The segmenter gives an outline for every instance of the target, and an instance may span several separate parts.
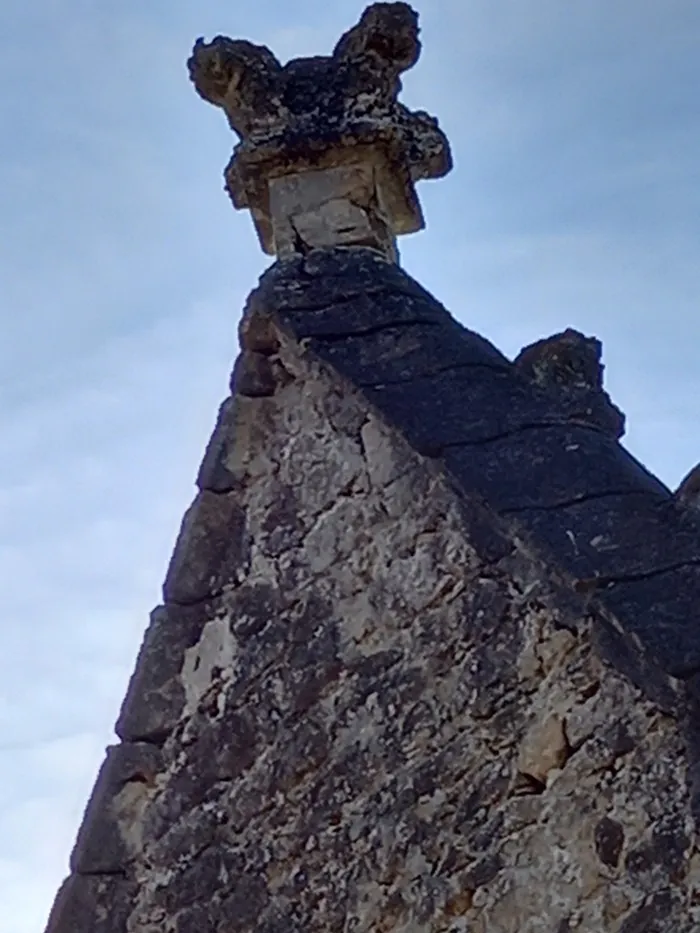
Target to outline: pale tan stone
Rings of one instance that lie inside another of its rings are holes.
[[[544,784],[552,771],[560,768],[565,763],[568,756],[568,744],[562,718],[556,714],[552,713],[543,720],[532,725],[521,743],[518,760],[518,770]]]

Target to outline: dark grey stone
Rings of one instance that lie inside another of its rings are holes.
[[[245,515],[236,492],[218,494],[203,489],[185,515],[163,588],[165,602],[189,604],[217,595],[225,585],[238,582],[247,567],[249,559],[249,544]]]
[[[563,332],[544,339],[524,348],[515,360],[515,366],[537,385],[550,391],[570,419],[591,425],[618,439],[624,434],[625,418],[621,411],[613,404],[603,388],[602,344],[598,339],[586,336],[571,328]]]
[[[620,928],[620,933],[669,933],[678,929],[678,911],[681,907],[677,902],[677,896],[668,888],[649,895],[641,905],[625,918]]]
[[[173,861],[169,869],[173,874],[173,881],[159,891],[157,897],[158,906],[164,909],[169,917],[175,916],[180,910],[211,902],[216,895],[225,896],[228,887],[222,880],[226,878],[237,878],[245,868],[245,857],[239,852],[233,851],[218,841],[196,854],[193,859],[180,864]]]
[[[557,508],[518,510],[514,517],[518,526],[527,530],[532,540],[549,549],[550,556],[563,568],[579,578],[601,577],[605,580],[618,577],[644,575],[692,562],[700,563],[700,520],[678,508],[672,500],[645,492],[608,495]]]
[[[389,290],[363,293],[347,300],[341,304],[336,304],[320,310],[278,311],[277,318],[283,327],[299,339],[311,337],[328,338],[339,338],[355,335],[370,334],[378,329],[411,325],[449,325],[451,320],[447,312],[435,302]]]
[[[137,888],[135,882],[119,876],[93,876],[71,875],[63,883],[56,898],[44,933],[126,933],[128,920]]]
[[[231,451],[231,445],[236,442],[234,433],[236,397],[229,397],[220,406],[215,427],[207,446],[204,457],[197,476],[197,485],[200,490],[206,490],[217,493],[226,493],[238,489],[240,485],[239,481],[226,466],[226,460]]]
[[[462,495],[462,490],[457,489],[459,512],[469,543],[474,549],[480,560],[489,565],[503,560],[514,551],[515,545],[504,524],[498,521],[491,511],[481,502],[474,497]]]
[[[216,929],[216,933],[246,933],[256,927],[258,919],[270,903],[270,896],[264,872],[242,871],[233,880],[231,893],[225,899],[222,905],[221,914],[223,918]]]
[[[230,388],[233,395],[237,393],[250,398],[268,397],[273,395],[276,389],[276,382],[273,368],[268,355],[258,352],[245,350],[240,353],[235,362],[230,382]]]
[[[123,840],[112,805],[114,799],[127,783],[134,781],[152,785],[162,765],[162,758],[159,749],[148,743],[124,743],[109,747],[89,800],[70,860],[71,870],[79,874],[115,873],[125,870],[131,859]]]
[[[650,655],[655,658],[662,668],[677,677],[686,677],[700,669],[700,566],[687,566],[639,579],[612,584],[601,592],[600,601],[614,613],[625,630],[635,634]]]
[[[448,470],[462,485],[464,489],[481,495],[492,508],[500,512],[560,506],[590,497],[631,492],[646,493],[662,498],[669,496],[667,489],[611,438],[595,430],[565,425],[551,425],[521,431],[486,443],[456,446],[445,451],[444,458]],[[518,408],[508,411],[506,398],[495,399],[493,421],[522,418],[527,410],[525,399]],[[494,379],[500,374],[491,374]]]
[[[594,835],[594,840],[596,851],[602,863],[612,868],[617,867],[624,842],[624,831],[621,823],[604,816],[595,826]]]
[[[484,367],[466,367],[419,378],[407,383],[365,389],[365,395],[384,417],[402,433],[414,449],[425,455],[434,456],[451,446],[479,443],[506,435],[533,425],[558,423],[560,419],[550,403],[537,397],[527,384],[510,371]]]
[[[688,697],[687,705],[683,713],[681,724],[686,745],[686,756],[688,763],[688,768],[686,780],[690,801],[690,809],[696,824],[700,826],[700,674],[695,674],[687,681],[686,686]]]
[[[312,251],[306,258],[296,257],[279,260],[262,275],[258,289],[250,295],[249,306],[258,308],[263,312],[310,311],[336,308],[336,317],[343,303],[363,295],[371,296],[387,293],[411,297],[435,306],[446,318],[451,319],[442,306],[417,282],[399,267],[373,249],[353,247]]]
[[[216,616],[216,605],[204,603],[191,606],[160,606],[153,611],[121,709],[115,730],[122,741],[144,741],[161,744],[174,729],[184,706],[184,690],[179,677],[186,650],[196,643],[206,622]]]
[[[686,705],[684,694],[671,679],[667,671],[663,666],[663,659],[653,654],[650,646],[645,646],[645,650],[640,649],[639,645],[632,637],[628,630],[621,632],[599,613],[594,616],[594,624],[592,630],[592,642],[600,656],[619,672],[625,676],[665,713],[678,717],[682,715]]]
[[[458,325],[449,323],[444,325],[422,324],[411,324],[383,329],[360,336],[351,336],[338,340],[312,339],[306,344],[311,351],[359,386],[374,386],[402,383],[462,366],[483,366],[497,368],[508,368],[510,364],[488,341]]]
[[[671,814],[654,825],[651,831],[642,841],[627,852],[624,862],[625,871],[634,877],[640,888],[647,889],[681,882],[687,870],[687,856],[691,848],[691,841],[685,831],[685,814]]]

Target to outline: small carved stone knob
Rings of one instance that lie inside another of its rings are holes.
[[[572,421],[590,425],[618,439],[624,435],[625,425],[625,416],[614,404],[603,387],[602,343],[596,338],[587,336],[570,328],[562,332],[536,342],[524,348],[515,360],[515,366],[532,382],[556,395],[558,402]]]

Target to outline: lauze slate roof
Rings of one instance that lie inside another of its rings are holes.
[[[370,249],[322,249],[277,263],[266,272],[250,300],[250,309],[269,315],[314,355],[365,395],[366,401],[403,435],[416,451],[438,462],[464,497],[478,498],[585,601],[608,621],[605,650],[609,658],[657,702],[685,720],[693,732],[695,717],[689,713],[700,679],[700,517],[680,504],[670,491],[618,442],[622,418],[592,377],[578,394],[565,384],[534,379],[530,355],[523,354],[524,365],[514,365],[487,340],[459,324],[440,303],[405,272]],[[579,352],[590,371],[590,341],[580,337]]]

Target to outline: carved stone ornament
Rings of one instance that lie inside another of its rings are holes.
[[[452,166],[449,144],[436,119],[422,111],[411,111],[396,100],[401,89],[400,74],[415,65],[420,53],[418,16],[407,3],[376,3],[365,10],[358,24],[342,36],[331,56],[293,59],[283,66],[267,47],[219,36],[208,43],[199,38],[188,62],[190,76],[201,97],[224,110],[231,127],[241,138],[225,171],[226,188],[236,209],[249,208],[264,252],[281,256],[322,246],[349,245],[373,246],[395,260],[395,237],[422,229],[425,223],[415,191],[416,180],[445,176]]]

